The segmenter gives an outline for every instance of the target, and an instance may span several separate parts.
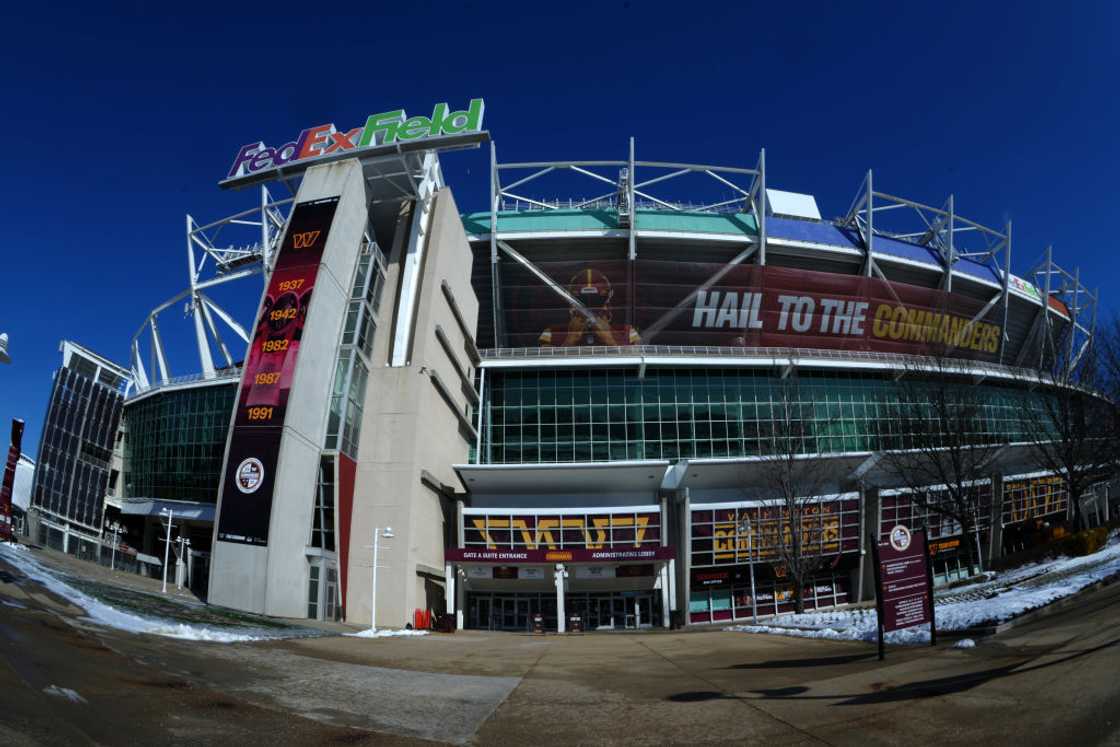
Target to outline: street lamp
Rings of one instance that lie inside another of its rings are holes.
[[[115,572],[115,556],[119,542],[119,535],[123,532],[123,528],[119,523],[115,522],[107,527],[113,535],[113,539],[111,559],[111,570]]]
[[[167,593],[167,568],[169,561],[169,557],[171,534],[173,515],[173,509],[165,508],[160,510],[159,515],[167,517],[167,531],[165,545],[165,555],[163,565],[162,593]]]
[[[740,534],[745,533],[747,537],[747,549],[751,590],[752,618],[752,623],[757,624],[757,604],[755,578],[753,551],[753,543],[750,517],[749,514],[742,517],[740,520],[738,529]]]
[[[380,544],[379,543],[380,538],[391,539],[395,536],[390,526],[383,529],[379,528],[374,528],[373,533],[371,587],[371,621],[370,632],[375,634],[376,630],[377,581],[378,565]]]
[[[181,530],[179,537],[178,536],[179,548],[176,570],[176,589],[182,589],[186,576],[187,565],[184,559],[189,551],[190,543],[190,538],[184,537]]]
[[[11,364],[11,359],[8,350],[8,345],[9,339],[7,333],[0,333],[0,364]]]

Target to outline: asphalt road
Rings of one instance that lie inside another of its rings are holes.
[[[596,634],[569,637],[482,633],[374,640],[334,637],[239,644],[196,643],[106,630],[81,621],[81,612],[0,563],[0,744],[327,744],[341,742],[379,744],[475,743],[480,744],[924,744],[958,742],[994,744],[1120,744],[1120,584],[1090,593],[1061,611],[965,649],[897,648],[881,664],[872,645],[723,632]]]

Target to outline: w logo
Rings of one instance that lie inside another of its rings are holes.
[[[312,247],[315,244],[321,232],[320,230],[311,231],[293,234],[293,245],[295,249],[304,249]]]

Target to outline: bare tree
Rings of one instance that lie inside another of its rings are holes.
[[[1089,344],[1082,351],[1060,350],[1039,368],[1038,375],[1048,386],[1036,398],[1035,407],[1025,413],[1024,424],[1030,443],[1033,460],[1040,469],[1050,472],[1063,480],[1070,503],[1074,528],[1081,527],[1081,501],[1093,484],[1112,475],[1116,462],[1116,408],[1107,393],[1109,356],[1116,356],[1115,341],[1102,341],[1100,346]]]
[[[833,521],[828,511],[827,499],[822,497],[831,482],[826,460],[821,459],[819,444],[826,435],[830,420],[816,417],[816,404],[802,396],[803,390],[795,372],[782,381],[774,397],[771,420],[763,436],[760,475],[764,496],[779,503],[768,533],[760,526],[759,533],[768,534],[763,543],[774,547],[779,568],[783,569],[793,585],[795,610],[805,612],[804,588],[829,561],[826,551],[830,542],[838,542],[839,509]]]
[[[930,354],[916,359],[909,365],[896,385],[898,416],[894,432],[882,434],[881,468],[893,483],[907,489],[912,505],[956,524],[962,534],[961,551],[970,566],[980,562],[973,538],[979,523],[984,486],[996,457],[1006,444],[985,423],[986,395],[967,378],[971,363],[951,357],[951,349],[936,349]]]

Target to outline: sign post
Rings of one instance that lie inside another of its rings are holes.
[[[932,571],[924,529],[912,532],[903,525],[897,525],[891,529],[887,542],[877,542],[873,546],[878,626],[878,651],[880,660],[885,658],[884,633],[929,623],[931,632],[931,645],[936,645],[936,627],[934,613]]]

